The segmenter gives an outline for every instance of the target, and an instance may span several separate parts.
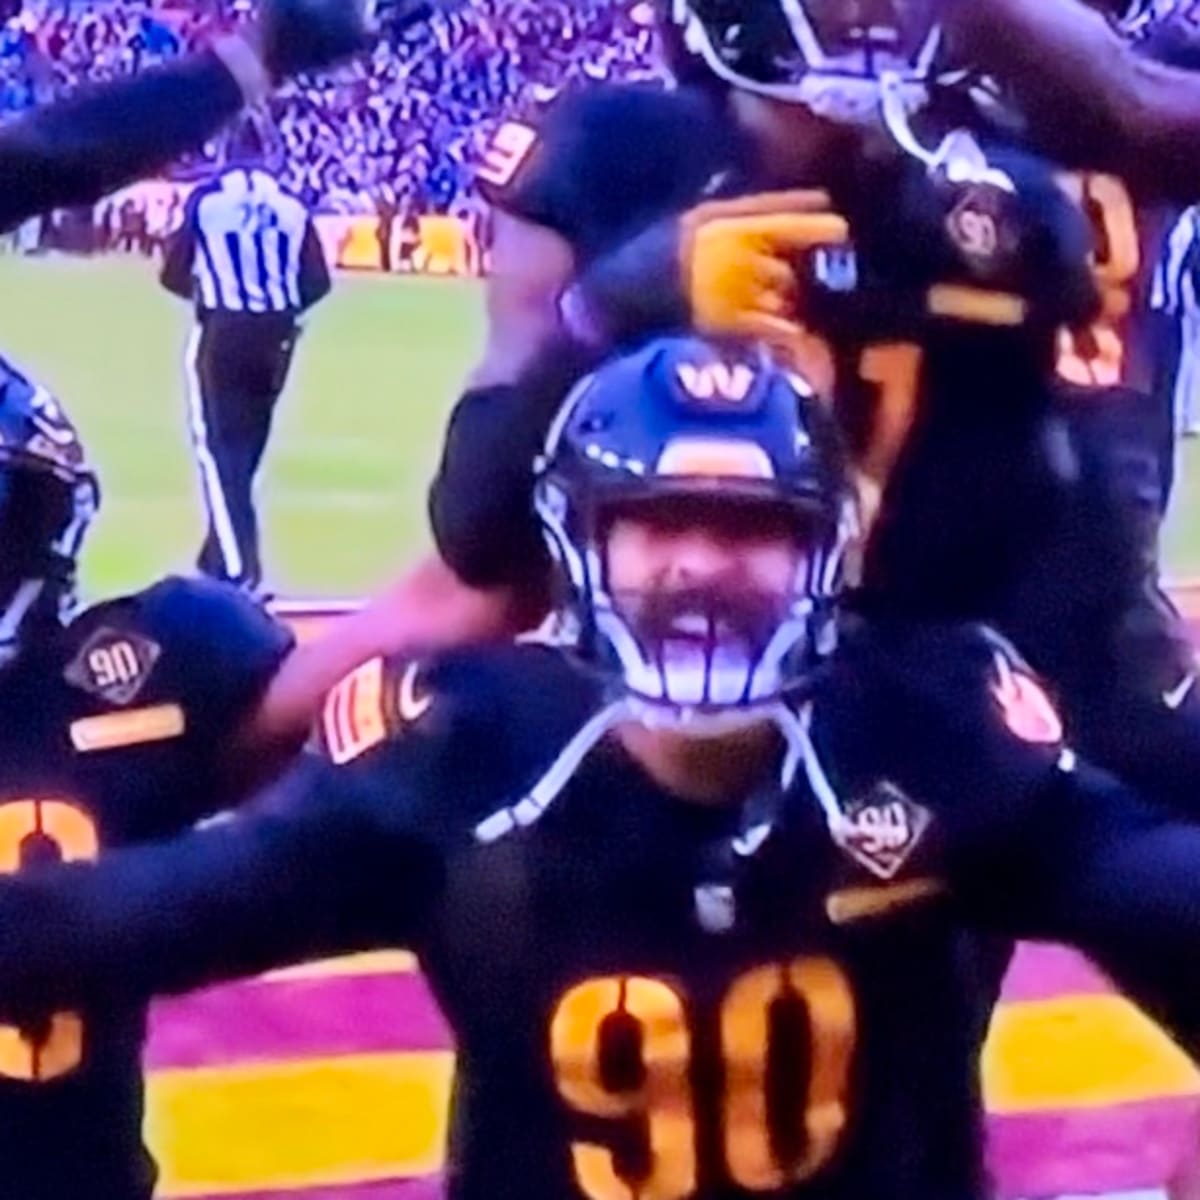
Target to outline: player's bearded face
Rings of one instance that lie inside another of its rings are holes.
[[[639,645],[646,679],[627,679],[636,692],[680,705],[731,705],[757,698],[755,692],[768,689],[776,681],[758,677],[767,650],[786,617],[806,557],[793,519],[778,509],[723,500],[658,502],[625,511],[613,518],[607,538],[607,583],[614,607]]]

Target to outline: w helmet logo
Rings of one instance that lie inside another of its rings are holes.
[[[745,400],[755,379],[754,371],[748,365],[713,362],[703,364],[681,363],[677,369],[677,375],[684,390],[695,399],[703,401],[720,400],[736,404]]]

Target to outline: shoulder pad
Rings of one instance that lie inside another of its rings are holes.
[[[1000,633],[981,623],[897,622],[869,622],[854,631],[846,641],[850,668],[885,682],[892,695],[923,698],[973,724],[981,721],[1031,744],[1060,747],[1064,736],[1063,724],[1053,700],[1035,671]]]
[[[582,263],[649,224],[689,206],[741,165],[746,153],[742,137],[720,107],[704,93],[688,89],[665,90],[656,86],[604,84],[572,91],[555,100],[539,118],[531,123],[509,122],[498,128],[477,174],[487,200],[502,211],[560,234],[568,241]]]
[[[484,746],[498,759],[510,763],[526,754],[527,746],[552,747],[572,734],[596,705],[596,687],[573,669],[561,651],[546,646],[525,645],[456,651],[428,659],[374,657],[347,675],[328,695],[314,738],[316,748],[338,766],[354,761],[381,744],[419,738],[442,745],[450,753],[472,755]]]
[[[67,681],[113,706],[169,700],[183,705],[188,714],[190,728],[217,734],[242,720],[251,704],[258,700],[294,643],[291,634],[256,604],[231,587],[206,580],[170,577],[134,595],[98,604],[77,618],[66,632],[77,648],[66,672]]]

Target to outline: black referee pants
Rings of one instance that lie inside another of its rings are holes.
[[[208,518],[207,532],[197,560],[198,568],[206,575],[256,589],[262,580],[258,525],[253,496],[254,481],[271,428],[275,405],[284,386],[298,331],[292,313],[212,313],[203,315],[188,347],[189,411],[194,450],[196,454]]]
[[[1165,516],[1175,483],[1177,440],[1177,389],[1183,362],[1183,316],[1155,310],[1143,316],[1153,357],[1153,375],[1151,384],[1157,428],[1157,444],[1162,480],[1162,511]]]

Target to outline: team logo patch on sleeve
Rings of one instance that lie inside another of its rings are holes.
[[[318,728],[318,740],[330,759],[337,765],[348,763],[404,728],[420,721],[434,704],[434,695],[421,680],[422,663],[414,661],[405,665],[402,671],[396,666],[390,666],[379,656],[359,666],[341,681],[327,697]]]
[[[852,858],[877,878],[891,881],[909,859],[931,824],[932,816],[926,808],[912,800],[895,785],[887,781],[880,781],[874,785],[867,795],[851,804],[846,811],[844,824],[835,835],[838,842]]]
[[[1040,684],[1028,670],[1016,665],[1005,655],[998,651],[995,655],[996,676],[991,686],[992,695],[999,707],[1005,725],[1015,736],[1027,742],[1043,745],[1056,745],[1062,742],[1065,730],[1058,712]]]
[[[357,668],[336,685],[327,698],[322,718],[323,740],[329,756],[336,765],[348,763],[388,737],[388,723],[384,707],[384,663],[382,657],[376,657]]]
[[[116,706],[128,705],[139,695],[161,654],[160,644],[138,633],[102,627],[91,635],[63,673],[67,682]]]

